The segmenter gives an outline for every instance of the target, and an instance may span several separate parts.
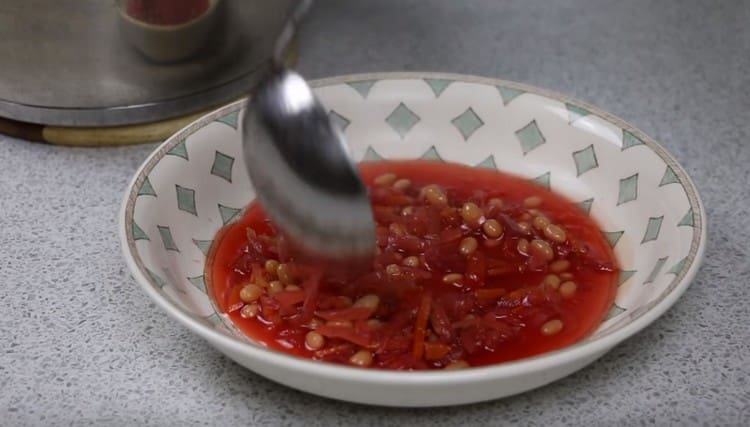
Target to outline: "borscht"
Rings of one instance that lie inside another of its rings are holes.
[[[295,250],[255,201],[248,206],[240,219],[224,227],[214,241],[205,271],[216,306],[230,317],[235,325],[254,341],[278,351],[310,359],[358,367],[403,370],[456,369],[501,363],[560,349],[580,341],[596,329],[615,300],[618,266],[612,250],[594,220],[570,201],[530,181],[493,170],[429,161],[387,161],[361,164],[360,173],[368,188],[376,225],[377,255],[365,265],[349,266],[317,261]]]

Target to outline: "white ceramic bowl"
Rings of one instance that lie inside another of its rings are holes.
[[[224,315],[217,313],[206,292],[203,274],[205,255],[216,232],[253,199],[254,193],[244,168],[238,123],[243,113],[243,103],[237,102],[204,116],[163,143],[138,170],[123,201],[119,230],[125,259],[137,283],[169,314],[238,363],[267,378],[309,393],[355,402],[397,406],[451,405],[494,399],[542,386],[584,367],[664,313],[686,289],[701,264],[705,243],[705,212],[690,177],[663,148],[641,132],[609,114],[566,97],[516,83],[469,76],[420,73],[390,73],[338,77],[315,82],[316,91],[349,140],[354,158],[367,161],[383,158],[432,158],[498,169],[524,176],[567,196],[599,221],[623,268],[615,308],[591,337],[561,350],[505,364],[448,372],[404,372],[358,369],[297,358],[261,347],[238,332]]]

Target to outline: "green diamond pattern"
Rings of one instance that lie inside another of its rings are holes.
[[[470,106],[465,112],[452,120],[452,124],[457,128],[465,140],[468,140],[474,132],[485,124]]]
[[[618,286],[623,284],[629,280],[637,271],[635,270],[621,270],[620,273],[618,280]]]
[[[644,283],[645,284],[653,283],[656,278],[666,262],[668,258],[669,257],[659,258],[655,265],[652,271],[649,275],[647,279]]]
[[[425,81],[430,87],[435,94],[436,98],[440,96],[443,92],[452,82],[451,80],[439,79],[425,79]]]
[[[211,170],[211,174],[222,178],[231,183],[232,181],[232,171],[234,160],[234,158],[218,151],[215,152],[215,158]]]
[[[631,133],[627,131],[623,130],[622,139],[622,147],[621,151],[623,151],[634,146],[643,145],[643,142]]]
[[[607,315],[605,319],[605,320],[609,320],[616,317],[626,311],[626,309],[621,307],[616,304],[614,304],[612,308]]]
[[[443,161],[442,157],[439,154],[435,146],[432,146],[419,158],[423,160]]]
[[[691,207],[676,226],[687,226],[694,227],[694,213],[692,209]]]
[[[224,225],[228,224],[242,209],[233,208],[218,204],[218,209],[219,209],[223,224]]]
[[[376,80],[362,80],[364,81],[349,82],[347,84],[358,92],[363,98],[367,98],[368,95],[372,87],[376,82]]]
[[[533,182],[547,189],[550,189],[551,183],[551,172],[547,172],[547,173],[541,175],[537,177],[532,179],[532,183]]]
[[[148,177],[147,176],[141,186],[137,195],[140,196],[152,196],[156,197],[157,195]]]
[[[371,162],[384,160],[384,157],[382,156],[378,153],[370,146],[369,145],[362,159],[363,162]]]
[[[659,217],[653,217],[649,218],[648,224],[641,244],[658,239],[658,237],[664,217],[663,215]]]
[[[132,224],[132,237],[134,241],[141,240],[145,240],[149,241],[150,240],[146,233],[133,221]]]
[[[585,200],[578,203],[578,207],[583,211],[589,214],[594,201],[594,197],[589,199]]]
[[[146,270],[151,279],[154,283],[156,283],[159,288],[163,288],[166,284],[166,283],[161,277],[156,274],[151,270],[147,268],[146,269]]]
[[[204,240],[192,239],[193,243],[197,246],[204,256],[207,256],[210,249],[211,243],[212,245],[212,240]]]
[[[666,185],[680,182],[678,177],[674,171],[670,166],[667,166],[664,174],[659,185],[660,187]]]
[[[196,204],[195,199],[195,190],[177,185],[176,186],[176,192],[178,209],[192,214],[197,216]]]
[[[220,317],[217,313],[215,313],[205,318],[206,322],[211,326],[213,327],[222,325],[223,323]]]
[[[351,122],[349,120],[333,110],[329,111],[329,118],[343,133],[347,129]]]
[[[189,277],[186,279],[198,289],[204,293],[206,293],[206,287],[204,277],[203,275],[194,277]]]
[[[238,117],[239,113],[240,112],[237,111],[230,113],[219,118],[216,121],[227,125],[235,129],[239,128],[238,127]]]
[[[169,150],[166,154],[169,155],[180,157],[186,160],[189,160],[188,152],[187,151],[185,141],[183,140]]]
[[[569,123],[572,123],[577,120],[581,118],[590,114],[588,110],[573,104],[566,103],[565,105],[568,112],[569,119]]]
[[[520,143],[523,154],[525,155],[545,143],[546,141],[535,120],[531,120],[526,126],[515,132]]]
[[[484,160],[478,164],[477,163],[476,167],[481,168],[491,169],[494,170],[498,170],[494,157],[494,155],[490,155]]]
[[[624,233],[624,231],[615,231],[613,232],[603,232],[604,236],[607,240],[612,248],[614,248],[617,244]]]
[[[403,138],[421,119],[407,107],[406,107],[404,103],[400,103],[386,119],[386,122]]]
[[[620,180],[619,185],[618,201],[617,206],[637,199],[638,191],[638,173]]]
[[[578,177],[586,172],[598,167],[598,162],[594,148],[593,144],[582,150],[577,151],[572,154],[576,166],[577,172]]]
[[[524,91],[518,89],[502,86],[496,86],[501,96],[504,105],[508,104],[513,100],[520,95],[524,93]]]
[[[175,243],[169,227],[167,226],[163,226],[157,225],[157,228],[161,237],[163,243],[166,250],[180,252]]]
[[[666,274],[670,274],[679,275],[680,273],[684,268],[689,257],[685,257],[682,259],[666,272]]]

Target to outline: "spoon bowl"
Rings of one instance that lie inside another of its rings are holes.
[[[299,74],[284,68],[283,60],[299,23],[311,6],[313,0],[301,0],[294,5],[276,42],[270,75],[261,81],[249,103],[242,124],[243,151],[248,174],[253,182],[259,199],[269,216],[296,245],[306,250],[309,255],[338,262],[364,261],[373,257],[375,250],[375,226],[366,189],[350,157],[343,134],[333,123],[308,84]]]
[[[255,187],[258,198],[269,215],[296,243],[315,254],[334,259],[363,258],[373,255],[375,248],[375,226],[366,189],[349,155],[343,134],[330,120],[325,110],[303,78],[291,70],[278,70],[261,84],[250,103],[242,123],[244,155],[248,173]]]

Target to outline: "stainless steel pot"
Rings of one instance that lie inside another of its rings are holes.
[[[127,0],[2,0],[0,4],[0,117],[32,123],[63,126],[107,126],[150,122],[191,113],[244,95],[262,75],[276,37],[292,0],[210,0],[206,7],[180,21],[161,22],[134,12]],[[154,4],[163,0],[141,0],[136,3]]]

